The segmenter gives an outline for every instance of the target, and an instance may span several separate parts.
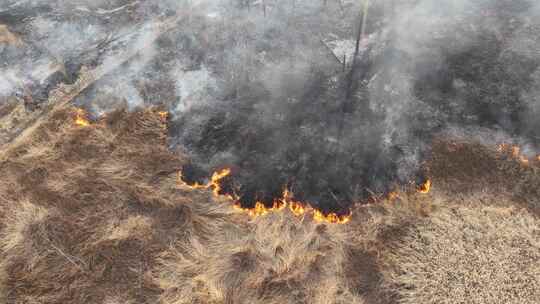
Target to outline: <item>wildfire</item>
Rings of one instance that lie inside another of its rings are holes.
[[[216,197],[220,195],[221,188],[220,181],[229,175],[230,175],[231,171],[230,169],[226,168],[220,171],[214,172],[208,185],[207,184],[207,188],[211,188],[213,189],[213,193]]]
[[[245,212],[250,216],[255,218],[256,217],[263,216],[271,212],[275,212],[282,211],[286,206],[286,204],[282,202],[275,201],[272,207],[268,208],[261,202],[256,202],[254,208],[245,208],[241,207],[240,203],[238,202],[237,202],[232,206],[236,209]]]
[[[219,171],[214,172],[210,180],[207,184],[198,184],[200,183],[189,184],[184,181],[182,172],[180,170],[178,173],[178,182],[183,185],[192,189],[212,189],[213,194],[216,196],[220,196],[221,186],[220,184],[221,180],[231,174],[231,170],[227,168]]]
[[[432,183],[431,180],[427,179],[424,183],[419,186],[418,191],[419,193],[426,194],[430,192],[431,187]]]
[[[299,217],[304,215],[306,212],[306,208],[303,204],[296,202],[290,202],[289,204],[289,208],[290,210],[294,215]]]
[[[83,109],[79,108],[77,110],[76,108],[75,124],[81,126],[85,127],[90,125],[90,122],[88,121],[86,112]]]
[[[326,215],[322,213],[322,212],[318,210],[314,210],[314,212],[313,216],[314,220],[320,222],[324,222],[340,224],[344,224],[350,221],[350,218],[351,214],[343,215],[338,215],[335,213],[330,213]]]
[[[287,207],[292,214],[297,217],[302,217],[308,214],[312,214],[313,220],[319,222],[323,222],[335,224],[344,224],[350,221],[352,213],[344,215],[339,215],[335,213],[324,214],[324,213],[311,207],[309,204],[293,200],[293,193],[286,188],[283,192],[282,197],[274,201],[272,207],[266,207],[264,203],[258,201],[253,208],[241,208],[239,202],[235,203],[235,209],[247,212],[249,216],[254,217],[263,216],[271,212],[278,212],[286,210]]]
[[[389,193],[388,194],[388,200],[392,201],[398,198],[399,198],[399,194],[397,192],[393,191]]]
[[[164,111],[159,111],[158,114],[163,121],[166,121],[168,117],[168,112]]]
[[[511,146],[508,144],[500,144],[496,150],[500,153],[506,153],[510,154],[513,158],[519,161],[522,165],[527,166],[530,162],[530,158],[525,155],[521,152],[521,148],[519,146],[515,145]],[[540,155],[536,157],[536,160],[540,161]]]
[[[208,183],[204,184],[195,183],[190,185],[183,180],[182,172],[178,172],[178,182],[191,189],[212,189],[213,195],[217,197],[225,197],[233,201],[233,208],[239,211],[247,213],[250,217],[254,218],[267,215],[272,212],[279,212],[284,211],[288,208],[293,215],[297,217],[302,217],[308,213],[312,214],[314,220],[318,222],[323,222],[335,224],[344,224],[350,221],[351,213],[344,215],[339,215],[335,213],[326,214],[309,206],[309,204],[296,201],[293,198],[294,196],[292,192],[285,188],[282,194],[282,198],[275,199],[271,207],[267,207],[263,202],[256,202],[253,208],[246,208],[242,207],[236,196],[230,194],[222,193],[221,181],[231,174],[231,170],[227,168],[222,170],[214,172]]]
[[[206,189],[207,187],[207,185],[199,184],[200,183],[189,184],[184,181],[184,179],[183,175],[181,171],[178,172],[178,177],[177,179],[180,184],[191,189]]]

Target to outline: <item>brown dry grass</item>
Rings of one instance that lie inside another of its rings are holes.
[[[2,292],[8,303],[101,303],[107,299],[120,298],[124,301],[150,302],[160,291],[146,276],[157,254],[168,246],[169,241],[183,233],[183,227],[192,223],[190,211],[183,207],[189,200],[175,189],[175,173],[182,161],[168,152],[165,143],[166,128],[153,110],[130,114],[119,111],[86,128],[74,125],[74,110],[66,109],[52,114],[50,119],[16,145],[2,151],[0,193],[2,209],[0,215],[1,219]]]
[[[538,285],[538,217],[534,214],[539,195],[526,187],[538,185],[537,164],[522,168],[514,162],[478,145],[463,143],[459,150],[444,142],[435,143],[429,170],[434,182],[434,190],[426,195],[407,190],[399,191],[396,200],[379,199],[377,203],[356,207],[348,225],[319,224],[310,218],[298,219],[288,212],[274,213],[253,220],[230,207],[230,202],[212,198],[210,191],[192,190],[176,184],[176,173],[185,160],[167,150],[166,126],[154,108],[132,113],[116,111],[86,127],[75,126],[73,108],[55,110],[37,127],[21,134],[15,145],[5,144],[0,155],[0,303],[321,303],[363,303],[367,304],[410,303],[538,303],[538,295],[530,286]]]
[[[540,303],[540,222],[526,211],[512,208],[488,207],[473,208],[467,207],[442,208],[428,219],[409,231],[386,255],[388,266],[385,275],[389,289],[400,291],[401,303],[504,303],[527,304]]]
[[[498,152],[495,146],[487,146],[460,138],[454,138],[450,140],[435,140],[432,147],[432,156],[428,164],[428,169],[437,187],[447,195],[455,197],[461,197],[462,204],[473,204],[481,200],[481,204],[508,206],[507,202],[521,206],[540,216],[540,160],[533,160],[526,166],[508,152]],[[470,199],[471,195],[475,199]]]
[[[188,243],[177,243],[161,255],[159,265],[155,271],[156,278],[164,292],[161,298],[164,303],[326,303],[365,303],[359,295],[354,293],[346,278],[346,237],[340,226],[327,226],[318,224],[309,219],[302,221],[285,212],[258,218],[247,226],[219,232],[220,235],[207,241],[200,240],[195,236],[190,239]]]
[[[9,30],[9,29],[6,25],[0,24],[0,44],[3,44],[14,45],[18,47],[22,45],[22,40]]]

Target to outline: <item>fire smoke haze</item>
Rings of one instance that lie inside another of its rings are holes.
[[[257,200],[269,204],[287,187],[301,199],[326,210],[340,210],[375,193],[388,191],[396,185],[421,182],[427,175],[421,163],[429,157],[431,141],[436,137],[453,135],[478,138],[493,145],[503,142],[520,143],[532,156],[540,146],[540,5],[532,0],[437,1],[433,0],[401,1],[369,1],[365,31],[357,57],[353,60],[364,1],[269,0],[265,1],[26,1],[4,0],[0,12],[0,21],[23,40],[24,47],[0,42],[0,97],[7,98],[32,90],[45,101],[48,90],[62,80],[72,81],[81,65],[95,65],[114,59],[120,49],[145,45],[145,50],[134,60],[100,81],[76,101],[99,115],[121,106],[135,108],[153,104],[165,105],[171,113],[171,146],[190,156],[192,164],[184,169],[187,179],[201,182],[223,166],[233,168],[225,190],[237,193],[245,206],[252,206]],[[148,44],[155,20],[180,13],[184,15],[177,27],[153,44]]]

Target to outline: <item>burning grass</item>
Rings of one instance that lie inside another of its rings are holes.
[[[15,145],[5,145],[0,154],[0,270],[0,301],[10,303],[373,303],[450,303],[456,299],[449,288],[457,290],[457,299],[474,303],[538,303],[538,292],[529,287],[538,285],[538,221],[533,204],[539,197],[532,188],[538,182],[536,161],[525,167],[514,158],[482,146],[469,143],[436,142],[428,165],[430,178],[418,188],[397,188],[387,195],[374,197],[372,203],[354,206],[344,226],[331,224],[340,220],[294,200],[294,195],[287,190],[273,206],[257,205],[252,209],[234,208],[234,197],[225,195],[223,180],[231,173],[227,168],[216,172],[206,184],[187,185],[178,177],[185,160],[167,149],[167,117],[153,109],[130,113],[118,110],[94,121],[78,109],[64,108],[52,113],[39,127],[23,133]],[[78,125],[77,118],[83,118],[88,124]],[[467,295],[463,286],[469,286]]]
[[[215,197],[222,197],[231,201],[233,207],[237,210],[247,213],[250,217],[255,218],[260,216],[264,216],[272,212],[280,212],[288,209],[292,214],[298,217],[303,217],[309,214],[315,221],[336,224],[345,224],[350,221],[352,215],[350,211],[346,214],[339,214],[332,212],[326,214],[319,210],[313,208],[307,203],[294,200],[294,194],[286,188],[280,198],[276,198],[269,208],[262,202],[256,202],[253,208],[246,208],[242,206],[238,196],[234,193],[228,193],[223,191],[222,180],[229,177],[232,169],[226,168],[221,170],[214,172],[208,183],[204,184],[195,183],[191,184],[187,183],[183,178],[182,172],[178,172],[178,183],[183,186],[193,190],[207,189],[211,189]]]

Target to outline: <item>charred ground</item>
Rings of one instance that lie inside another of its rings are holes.
[[[218,167],[233,167],[234,191],[246,207],[252,207],[259,200],[270,206],[286,187],[292,189],[299,198],[327,211],[345,209],[354,202],[365,200],[375,193],[389,192],[393,184],[423,183],[427,177],[421,163],[429,158],[432,141],[452,128],[490,130],[527,143],[531,151],[537,151],[540,135],[536,125],[537,101],[532,101],[526,92],[533,92],[538,84],[539,58],[516,47],[512,42],[538,30],[538,26],[523,18],[534,4],[526,1],[508,3],[493,1],[485,4],[467,6],[467,10],[455,10],[455,15],[447,18],[448,26],[435,33],[438,37],[413,42],[415,50],[420,49],[422,57],[403,46],[402,30],[391,24],[383,25],[391,13],[381,14],[380,7],[375,6],[375,20],[368,24],[367,34],[378,35],[379,40],[368,42],[360,58],[350,63],[341,74],[330,68],[325,60],[307,64],[304,76],[295,75],[293,63],[280,77],[279,93],[272,90],[257,71],[251,71],[242,84],[217,101],[192,109],[173,123],[173,133],[194,158],[191,167],[185,169],[188,180],[200,182]],[[264,46],[268,37],[251,37],[248,31],[249,45],[272,54],[278,50]],[[301,27],[281,35],[295,37],[295,33],[304,33],[309,30]],[[287,52],[279,58],[294,61],[292,52]],[[489,16],[470,18],[476,14]],[[405,5],[401,9],[416,9]],[[326,31],[336,30],[329,26]]]

